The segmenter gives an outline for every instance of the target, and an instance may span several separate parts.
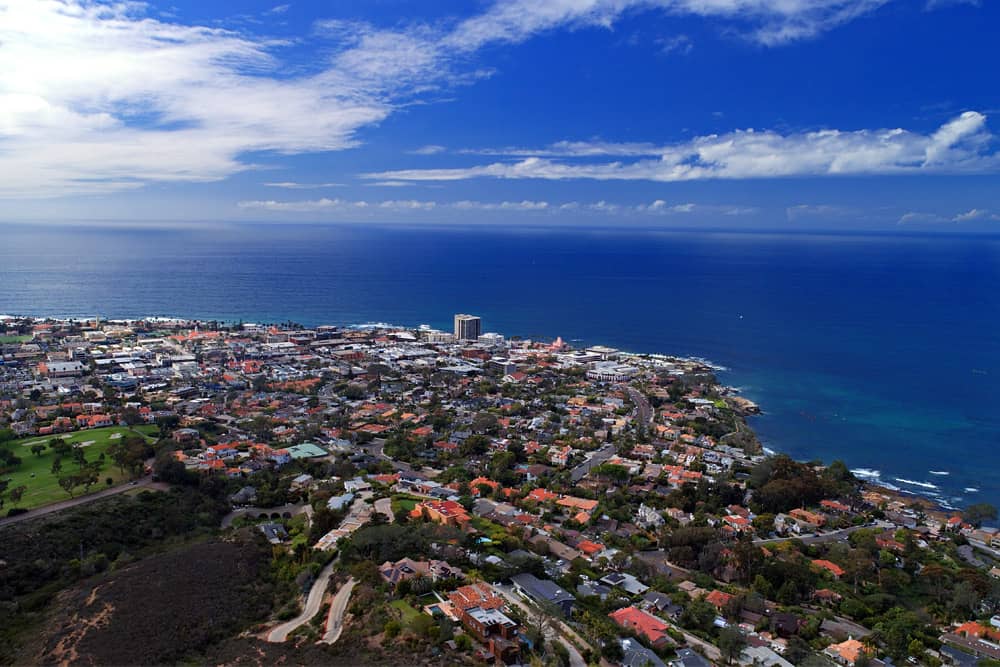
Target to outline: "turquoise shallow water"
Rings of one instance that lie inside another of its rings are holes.
[[[1000,349],[996,334],[1000,320],[1000,237],[672,232],[612,229],[463,228],[205,224],[168,227],[0,227],[0,313],[124,316],[169,315],[251,321],[295,320],[308,324],[380,321],[448,327],[454,311],[482,314],[488,331],[607,344],[631,350],[703,356],[729,368],[723,378],[760,403],[766,412],[753,423],[770,447],[804,458],[840,459],[902,489],[926,493],[956,507],[983,499],[1000,505]]]

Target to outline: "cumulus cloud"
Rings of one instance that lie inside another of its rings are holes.
[[[317,39],[332,55],[290,68],[281,58],[287,43],[259,36],[152,17],[143,3],[88,0],[3,0],[0,4],[0,172],[0,197],[29,197],[108,192],[137,187],[150,182],[200,182],[217,180],[253,168],[260,155],[342,150],[357,145],[357,130],[381,122],[402,104],[490,74],[471,57],[486,45],[516,44],[553,29],[609,28],[625,14],[649,11],[719,20],[767,45],[809,37],[871,11],[889,0],[562,0],[547,2],[503,0],[464,20],[387,29],[356,22],[326,21],[295,46]],[[277,5],[271,13],[282,13],[287,6]]]
[[[654,149],[650,144],[619,144],[575,142],[556,144],[522,160],[456,168],[399,170],[365,174],[365,178],[422,181],[451,181],[483,177],[507,179],[548,179],[641,180],[667,182],[712,179],[740,179],[835,175],[932,173],[980,173],[996,171],[1000,164],[1000,154],[996,149],[996,138],[987,128],[985,114],[968,110],[928,135],[901,129],[858,130],[830,130],[785,134],[772,131],[741,130],[725,134],[702,136],[687,142]],[[658,156],[628,161],[570,161],[552,159],[558,156],[640,156],[654,154]]]

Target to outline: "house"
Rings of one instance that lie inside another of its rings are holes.
[[[293,490],[299,490],[307,488],[312,485],[314,479],[312,475],[304,473],[295,477],[291,482],[290,488]]]
[[[705,596],[705,600],[714,606],[718,611],[722,612],[732,600],[733,596],[722,591],[714,590]]]
[[[839,580],[846,572],[839,566],[831,561],[820,559],[814,559],[812,562],[813,567],[822,570],[829,572],[834,578]]]
[[[353,493],[346,493],[341,495],[332,497],[328,499],[327,504],[328,509],[338,511],[343,509],[351,504],[355,497]]]
[[[454,608],[460,611],[473,607],[478,607],[484,609],[499,609],[505,606],[506,600],[491,586],[483,581],[463,586],[448,594],[448,598]]]
[[[455,501],[447,500],[427,500],[416,505],[410,513],[410,517],[416,519],[424,517],[433,522],[449,526],[464,527],[471,519],[464,507]]]
[[[351,493],[356,493],[366,491],[371,491],[371,483],[359,477],[344,482],[345,491]]]
[[[635,524],[641,528],[650,529],[654,529],[663,525],[666,522],[657,510],[641,503],[635,518]]]
[[[823,515],[808,511],[804,509],[795,509],[788,512],[789,516],[816,527],[816,528],[823,527],[826,523],[826,519]]]
[[[518,637],[518,624],[497,608],[489,609],[474,606],[463,610],[460,617],[463,625],[477,640],[486,645],[489,652],[496,660],[509,664],[518,661],[520,653],[520,645]]]
[[[535,488],[526,496],[526,500],[530,500],[535,502],[542,503],[550,501],[554,501],[558,499],[558,494],[554,493],[543,488]]]
[[[854,665],[862,654],[866,652],[864,645],[860,641],[850,638],[847,640],[837,644],[832,644],[824,650],[825,654],[840,663],[846,665]]]
[[[670,662],[670,667],[711,667],[711,664],[704,658],[689,648],[681,648],[676,651],[676,659]]]
[[[600,579],[600,581],[610,586],[618,587],[633,595],[640,595],[649,590],[649,587],[642,583],[633,575],[626,573],[613,572]]]
[[[654,649],[661,649],[674,644],[667,631],[669,627],[666,622],[648,613],[633,606],[629,606],[612,612],[609,616],[621,627],[632,630],[645,639]]]
[[[230,502],[235,506],[241,506],[252,505],[256,502],[257,494],[255,487],[247,485],[229,497]]]
[[[741,664],[746,664],[764,667],[794,667],[793,663],[786,660],[770,648],[766,646],[749,646],[744,648],[741,654],[740,659]]]
[[[388,561],[379,566],[379,573],[383,580],[395,586],[402,582],[419,577],[426,577],[434,581],[451,578],[460,578],[464,576],[461,570],[451,566],[445,561],[432,560],[428,561],[415,561],[409,558],[404,558],[394,563]]]
[[[632,639],[620,639],[620,643],[622,650],[622,658],[620,664],[624,667],[666,667],[665,663],[653,652]]]
[[[511,577],[515,591],[524,597],[528,598],[543,606],[551,606],[557,609],[565,616],[569,616],[576,601],[575,597],[562,589],[552,581],[544,579],[540,579],[529,573],[522,573]]]
[[[266,523],[259,526],[260,529],[269,543],[274,544],[280,544],[288,539],[288,534],[283,525],[278,523]]]

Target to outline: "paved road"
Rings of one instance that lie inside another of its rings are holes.
[[[586,647],[587,643],[572,630],[556,619],[553,619],[553,623],[549,626],[546,639],[551,640],[555,639],[562,643],[569,653],[570,661],[570,667],[588,667],[586,663],[574,644],[566,637],[570,637]],[[537,614],[537,610],[533,609],[508,586],[495,585],[494,587],[512,604],[527,614],[529,618]]]
[[[331,603],[326,623],[326,630],[322,638],[319,643],[332,644],[338,640],[342,632],[343,626],[343,617],[346,611],[352,590],[357,582],[352,576],[340,589],[334,597]]]
[[[578,482],[589,473],[591,469],[603,463],[613,456],[616,452],[616,446],[613,444],[608,444],[594,452],[589,459],[578,465],[571,470],[571,481]]]
[[[333,562],[330,562],[320,573],[309,592],[304,609],[297,617],[274,628],[267,635],[267,642],[278,643],[286,641],[290,633],[313,618],[320,608],[333,571]]]
[[[124,484],[100,490],[90,494],[62,501],[31,510],[27,513],[0,519],[0,528],[22,521],[30,520],[75,507],[104,498],[133,490],[140,489],[163,491],[169,490],[169,484],[152,481],[151,477],[146,477],[133,484]]]
[[[640,425],[646,426],[652,423],[653,419],[653,411],[651,405],[642,392],[631,387],[626,387],[626,391],[633,402],[636,406],[637,420]]]
[[[278,513],[282,517],[286,512],[294,516],[305,512],[311,519],[312,511],[312,507],[308,504],[292,504],[271,508],[265,508],[251,507],[238,509],[231,512],[224,517],[221,524],[222,528],[228,528],[237,517],[249,515],[255,517],[264,514],[268,516],[274,513]]]
[[[754,544],[762,544],[782,542],[797,539],[801,541],[805,544],[819,544],[837,541],[844,539],[854,532],[861,529],[877,527],[886,528],[893,528],[894,524],[878,522],[880,523],[855,526],[821,534],[814,534],[798,537],[787,537],[763,539],[759,538],[754,540]]]
[[[972,545],[965,544],[958,547],[958,554],[971,565],[976,568],[985,569],[988,565],[983,561],[975,556]]]
[[[380,498],[375,501],[374,506],[376,511],[384,515],[389,522],[394,522],[394,517],[391,506],[391,498]]]

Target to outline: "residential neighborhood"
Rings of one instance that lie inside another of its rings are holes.
[[[695,359],[633,354],[601,346],[573,349],[562,340],[536,341],[483,332],[477,317],[464,314],[454,333],[425,328],[228,324],[182,320],[6,320],[0,360],[0,427],[3,431],[5,521],[29,521],[61,502],[85,503],[91,494],[125,492],[139,482],[153,493],[175,486],[221,485],[228,505],[222,535],[253,527],[296,583],[283,611],[258,632],[273,642],[276,621],[307,615],[283,641],[338,647],[343,632],[369,647],[402,635],[451,664],[824,665],[974,664],[977,659],[1000,660],[1000,532],[988,526],[989,507],[958,514],[857,480],[842,463],[804,463],[765,453],[746,420],[759,408],[718,381],[711,365]],[[342,606],[342,617],[311,624],[322,604]],[[309,587],[323,586],[309,616]]]

